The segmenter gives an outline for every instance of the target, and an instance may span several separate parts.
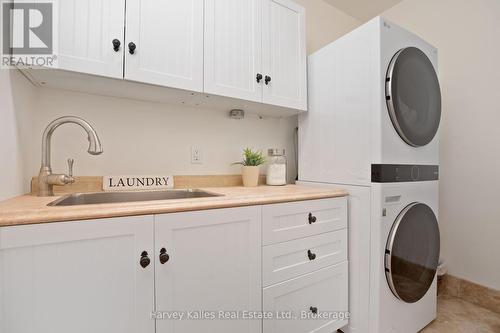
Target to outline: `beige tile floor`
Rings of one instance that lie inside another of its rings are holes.
[[[460,299],[446,296],[441,296],[438,300],[438,318],[420,333],[500,333],[500,313],[496,313]]]

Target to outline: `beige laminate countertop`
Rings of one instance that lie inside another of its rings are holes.
[[[170,213],[178,212],[268,204],[338,197],[348,196],[346,191],[339,189],[328,189],[297,185],[289,185],[281,187],[259,186],[254,188],[236,187],[201,188],[203,190],[223,195],[218,197],[171,200],[89,205],[50,207],[46,205],[61,197],[38,197],[30,195],[26,195],[0,202],[0,227],[42,223],[81,220],[116,217]]]

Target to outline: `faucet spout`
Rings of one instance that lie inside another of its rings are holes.
[[[47,166],[50,170],[51,142],[52,135],[56,128],[63,124],[69,123],[73,123],[79,125],[87,132],[89,144],[88,153],[92,155],[100,155],[103,151],[102,146],[99,138],[96,132],[92,126],[86,121],[78,117],[70,116],[66,116],[57,119],[51,122],[46,128],[43,134],[42,139],[42,168]]]
[[[92,136],[89,132],[88,141],[89,139],[89,144],[88,153],[92,155],[99,155],[103,153],[103,151],[101,143],[95,131],[94,130]]]
[[[51,141],[52,135],[56,128],[63,124],[70,123],[76,124],[83,128],[86,132],[89,143],[88,153],[92,155],[100,155],[103,151],[101,143],[97,134],[93,127],[86,121],[80,118],[72,116],[65,116],[57,119],[51,122],[46,128],[43,134],[42,141],[42,155],[41,166],[38,181],[38,196],[53,196],[53,185],[64,185],[72,183],[76,180],[72,177],[72,166],[73,162],[70,163],[70,175],[60,174],[56,175],[52,174],[51,163]]]

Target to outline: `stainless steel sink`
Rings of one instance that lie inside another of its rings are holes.
[[[48,206],[63,206],[86,205],[96,204],[117,203],[151,201],[164,200],[187,199],[202,198],[222,196],[222,195],[217,194],[195,189],[190,189],[188,190],[170,190],[160,191],[138,192],[109,192],[87,193],[79,193],[67,195],[58,199],[48,204]]]

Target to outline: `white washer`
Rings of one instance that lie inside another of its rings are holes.
[[[438,131],[441,115],[441,96],[437,73],[437,50],[417,36],[389,22],[383,18],[378,17],[311,55],[308,60],[309,112],[299,115],[299,180],[357,185],[371,185],[372,167],[397,164],[428,165],[438,165]]]
[[[436,318],[436,272],[440,251],[440,238],[437,218],[438,214],[438,181],[389,184],[377,184],[371,187],[372,216],[371,221],[371,240],[370,312],[371,316],[370,327],[375,328],[374,332],[385,333],[416,333]]]
[[[349,203],[349,307],[351,314],[348,326],[342,329],[343,332],[358,333],[416,333],[436,318],[437,297],[436,282],[436,272],[440,249],[440,239],[437,219],[438,213],[438,181],[421,181],[416,182],[372,184],[370,187],[310,182],[298,182],[298,184],[313,186],[343,188],[350,192]],[[406,259],[406,265],[401,265],[401,259]],[[412,270],[403,270],[408,267]]]

